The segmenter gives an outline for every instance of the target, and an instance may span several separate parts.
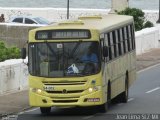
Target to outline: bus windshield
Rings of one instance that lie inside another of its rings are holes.
[[[47,42],[43,43],[30,43],[29,46],[29,70],[30,74],[34,76],[49,77],[55,77],[74,76],[79,76],[92,75],[98,73],[100,69],[100,56],[99,43],[97,42],[74,42],[56,43]]]

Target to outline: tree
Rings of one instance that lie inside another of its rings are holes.
[[[135,29],[137,31],[147,27],[153,27],[153,23],[149,21],[145,21],[144,13],[141,9],[133,8],[125,8],[127,9],[118,12],[116,11],[118,14],[123,15],[128,15],[133,16],[134,19]]]

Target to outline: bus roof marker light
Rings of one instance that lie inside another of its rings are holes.
[[[80,20],[93,19],[102,19],[102,16],[100,15],[97,15],[93,16],[83,16],[77,18]]]
[[[75,21],[67,21],[59,23],[58,25],[84,25],[84,22],[81,20],[77,20]]]

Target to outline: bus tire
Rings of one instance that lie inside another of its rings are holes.
[[[107,90],[107,102],[101,105],[100,108],[100,112],[104,113],[107,112],[108,109],[110,105],[111,101],[111,87],[110,82],[109,82]]]
[[[99,106],[99,110],[102,114],[103,113],[107,112],[108,108],[108,106],[107,102]]]
[[[42,114],[49,114],[51,111],[51,107],[40,107],[40,110]]]
[[[125,90],[122,94],[121,92],[120,100],[121,99],[120,101],[123,103],[127,103],[128,101],[128,95],[129,91],[128,87],[129,89],[128,84],[128,74],[126,74],[125,81]]]

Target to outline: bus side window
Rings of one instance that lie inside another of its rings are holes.
[[[118,42],[118,46],[119,56],[123,55],[122,54],[122,49],[121,42],[120,33],[120,29],[117,30],[117,33],[118,37],[117,35]]]
[[[126,27],[124,27],[123,30],[123,38],[125,46],[124,45],[125,49],[125,53],[129,52],[128,51],[128,47],[127,34]]]
[[[119,29],[120,33],[120,40],[121,46],[122,56],[124,54],[124,50],[123,37],[122,29],[123,28]]]
[[[104,44],[109,48],[109,44],[108,35],[109,34],[105,33],[105,40],[104,38],[105,42],[104,40],[105,43]],[[106,59],[108,62],[110,59],[109,55]],[[108,52],[110,55],[109,51]],[[108,49],[108,50],[109,50],[110,49]]]
[[[113,39],[113,35],[111,31],[109,34],[109,37],[110,45],[109,45],[111,49],[111,59],[114,59],[115,55],[114,46]]]
[[[131,33],[131,29],[129,24],[127,27],[127,36],[128,40],[127,38],[128,42],[128,51],[131,51],[132,49],[132,45],[131,38],[132,40]]]
[[[108,40],[108,44],[109,54],[109,60],[112,60],[112,53],[111,46],[110,33],[107,33]]]
[[[101,34],[100,39],[101,37],[101,42],[100,40],[101,46],[101,58],[104,62],[105,58],[103,55],[103,48],[105,45],[104,41],[105,39],[105,34]]]
[[[118,30],[115,30],[115,44],[116,54],[117,56],[116,57],[120,56],[119,55],[118,42]]]
[[[135,39],[134,32],[134,28],[133,23],[130,27],[131,31],[131,35],[132,47],[133,51],[135,48]]]
[[[113,44],[114,53],[114,57],[117,57],[116,46],[116,40],[115,35],[115,31],[112,31]]]

